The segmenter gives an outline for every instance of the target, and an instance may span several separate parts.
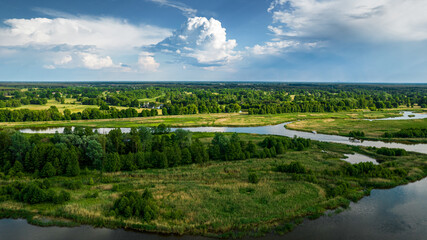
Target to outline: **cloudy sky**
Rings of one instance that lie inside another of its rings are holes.
[[[76,0],[72,1],[58,0],[3,0],[0,9],[0,81],[154,81],[294,81],[317,82],[408,82],[427,83],[427,0],[206,0]]]

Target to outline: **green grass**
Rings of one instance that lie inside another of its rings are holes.
[[[370,121],[354,119],[309,119],[311,120],[300,121],[289,124],[286,128],[303,131],[315,131],[319,133],[338,135],[347,136],[350,131],[364,131],[366,139],[380,139],[385,132],[397,132],[402,129],[413,128],[427,128],[427,119],[396,120],[378,121]],[[426,141],[422,139],[402,139],[406,141]],[[394,141],[399,139],[390,139]]]
[[[287,232],[304,217],[310,216],[314,218],[322,214],[328,209],[348,206],[349,199],[358,200],[366,193],[366,186],[381,187],[391,187],[419,179],[427,175],[427,157],[422,154],[411,153],[407,156],[387,158],[383,164],[393,163],[392,169],[398,167],[408,171],[408,177],[399,179],[360,178],[327,174],[327,172],[339,171],[346,164],[342,159],[345,153],[356,151],[365,153],[376,158],[380,158],[375,152],[365,148],[336,144],[315,142],[312,147],[304,151],[289,151],[275,158],[267,159],[252,159],[230,162],[212,162],[165,169],[152,169],[105,174],[103,179],[110,179],[110,183],[100,183],[97,173],[91,172],[73,178],[63,177],[55,177],[51,179],[55,190],[63,189],[63,181],[78,180],[84,182],[81,189],[71,190],[72,200],[61,205],[45,204],[30,205],[8,200],[0,203],[0,217],[27,217],[34,223],[39,224],[38,219],[49,219],[52,225],[72,225],[76,223],[89,224],[94,226],[119,227],[143,231],[180,234],[193,234],[213,236],[240,236],[248,234],[255,235],[273,230],[280,232]],[[122,192],[129,191],[143,192],[147,187],[151,190],[160,207],[160,213],[158,218],[149,222],[143,222],[139,219],[107,216],[114,201]],[[297,176],[293,174],[275,172],[275,166],[282,164],[288,164],[295,161],[299,162],[307,169],[311,170],[311,175],[316,177],[315,181],[306,178],[306,175]],[[351,187],[349,193],[331,198],[326,195],[326,187],[339,181],[347,182]],[[256,135],[242,134],[240,139],[258,141],[265,137]],[[34,181],[29,177],[16,179],[0,180],[0,185],[8,184],[12,181]],[[257,184],[249,183],[248,178],[249,173],[255,173],[261,178]],[[209,142],[213,135],[194,133],[194,137]],[[99,193],[98,198],[87,198],[87,194]],[[96,180],[94,185],[87,185],[91,177]]]
[[[219,126],[258,126],[279,124],[280,123],[305,119],[353,119],[380,118],[396,116],[400,115],[400,111],[394,110],[392,111],[377,111],[373,112],[367,111],[337,112],[339,113],[290,113],[267,115],[250,115],[243,113],[230,113],[208,114],[185,115],[161,116],[138,118],[110,119],[85,120],[65,121],[30,122],[8,122],[2,123],[2,127],[21,128],[46,127],[83,126],[81,127],[94,127],[98,128],[103,127],[137,127],[142,125],[147,126],[156,126],[162,123],[175,127]]]
[[[53,99],[49,99],[47,103],[44,105],[32,105],[34,104],[27,105],[23,105],[19,107],[11,108],[7,108],[5,109],[16,110],[22,109],[37,110],[46,110],[50,108],[52,106],[56,106],[61,114],[65,109],[69,109],[72,113],[78,112],[82,112],[84,109],[91,108],[99,108],[99,106],[95,105],[83,105],[75,99],[70,98],[66,98],[68,99],[65,99],[65,103],[63,104]],[[119,110],[123,109],[127,109],[127,107],[112,106]],[[137,109],[139,112],[143,109]]]

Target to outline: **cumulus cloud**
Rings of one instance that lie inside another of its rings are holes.
[[[8,19],[4,21],[5,27],[0,27],[0,49],[12,49],[15,51],[23,51],[28,48],[34,49],[47,63],[43,67],[48,69],[79,67],[83,67],[92,69],[115,68],[120,65],[114,64],[111,56],[120,56],[138,54],[140,48],[146,46],[158,43],[172,34],[169,29],[146,25],[138,25],[130,24],[125,20],[113,18],[77,17],[67,15],[67,17],[45,18],[17,19]]]
[[[104,56],[106,57],[99,56],[95,54],[89,53],[80,53],[81,59],[83,63],[83,66],[90,69],[95,69],[110,68],[115,66],[110,56]]]
[[[167,37],[170,36],[170,31],[166,29],[147,25],[137,26],[130,24],[127,21],[113,18],[52,18],[33,18],[29,19],[8,19],[3,22],[8,27],[0,28],[0,46],[14,46],[37,45],[67,45],[76,46],[80,45],[87,46],[93,46],[103,49],[116,49],[137,47],[146,45],[155,44]]]
[[[73,56],[67,55],[63,56],[63,57],[59,59],[54,61],[55,65],[63,65],[71,62],[73,58],[71,57]]]
[[[156,62],[154,58],[152,53],[145,52],[141,52],[139,55],[138,61],[138,65],[141,71],[146,72],[156,72],[158,69],[160,65],[158,62]]]
[[[227,40],[226,29],[222,27],[221,22],[213,18],[208,19],[204,17],[193,17],[188,19],[186,23],[170,37],[156,45],[156,50],[172,52],[177,55],[184,58],[191,59],[190,63],[194,65],[201,65],[205,67],[214,66],[219,66],[224,65],[232,61],[240,58],[240,54],[233,49],[237,46],[236,40],[232,39]]]
[[[274,0],[268,10],[273,14],[274,26],[270,27],[274,34],[282,37],[299,38],[311,38],[331,40],[342,40],[378,42],[391,41],[420,41],[427,40],[427,14],[425,14],[427,7],[427,1],[417,0],[377,0],[375,1],[369,0]]]

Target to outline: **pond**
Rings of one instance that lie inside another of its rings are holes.
[[[427,118],[427,114],[423,113],[416,113],[408,111],[403,111],[402,114],[403,114],[402,116],[386,118],[376,119],[366,119],[370,121],[387,120],[404,120],[419,119],[423,119]]]
[[[376,165],[380,164],[374,159],[370,157],[358,153],[355,153],[351,154],[343,154],[348,158],[341,159],[352,164],[355,164],[365,162],[371,162],[375,165]]]

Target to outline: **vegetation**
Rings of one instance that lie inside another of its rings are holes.
[[[166,126],[136,129],[126,134],[117,129],[104,136],[82,129],[66,134],[42,135],[25,135],[9,130],[0,131],[0,142],[12,142],[2,146],[2,169],[0,184],[0,211],[3,217],[20,215],[29,218],[31,222],[42,216],[52,219],[70,219],[69,226],[78,223],[109,227],[122,227],[138,230],[182,234],[186,233],[221,236],[238,236],[234,234],[264,233],[273,230],[277,232],[290,231],[304,216],[319,216],[327,209],[347,207],[350,201],[356,201],[369,193],[369,189],[391,187],[420,179],[427,175],[426,155],[413,153],[402,156],[383,156],[374,148],[351,147],[337,144],[317,142],[296,138],[239,134],[192,133],[185,131],[170,132]],[[362,152],[382,161],[380,165],[364,164],[352,165],[341,160],[343,153]],[[41,169],[50,162],[57,172],[53,177],[41,178]],[[80,173],[71,177],[67,171],[73,163],[70,159],[77,159]],[[95,164],[98,152],[102,153],[101,164]],[[99,177],[100,165],[104,170],[103,177]],[[12,162],[12,156],[19,156]]]
[[[389,138],[427,138],[427,128],[409,128],[407,129],[402,129],[399,131],[394,133],[390,133],[388,132],[384,133],[384,137]]]
[[[425,129],[427,125],[427,119],[396,120],[378,121],[372,121],[352,119],[331,119],[313,119],[295,122],[286,125],[287,128],[296,130],[309,131],[307,132],[316,131],[319,133],[346,136],[354,136],[362,133],[366,136],[357,136],[356,138],[368,139],[389,140],[398,141],[403,139],[407,141],[420,142],[426,142],[422,134],[422,129]],[[352,129],[350,133],[348,129]]]
[[[17,88],[5,88],[0,94],[0,108],[12,108],[0,110],[0,122],[78,120],[144,117],[159,115],[157,109],[161,109],[162,115],[182,115],[216,113],[236,113],[243,111],[250,115],[279,114],[285,113],[332,112],[348,111],[356,109],[364,109],[373,111],[389,108],[396,108],[403,105],[409,108],[414,106],[427,107],[426,88],[413,86],[403,86],[329,85],[301,85],[277,84],[269,83],[267,84],[240,85],[232,84],[220,85],[216,84],[164,85],[127,85],[107,86],[100,84],[93,86],[81,86],[65,85],[57,87],[51,85],[34,87],[25,86],[25,90]],[[67,99],[76,105],[89,106],[78,112],[73,112],[68,108],[60,112],[57,107],[66,104]],[[41,110],[32,110],[21,107],[27,105],[45,105],[50,101],[56,101],[57,105],[51,105],[49,109]],[[120,110],[115,107],[128,107]]]
[[[417,141],[425,136],[426,120],[388,121],[368,121],[364,119],[398,116],[402,109],[425,111],[427,100],[425,86],[374,85],[278,84],[207,84],[203,83],[189,84],[43,84],[33,85],[26,83],[0,87],[0,119],[3,128],[0,132],[0,217],[25,217],[32,223],[43,225],[73,226],[77,224],[175,234],[196,234],[219,237],[239,237],[273,232],[280,233],[290,231],[306,217],[315,219],[329,209],[345,208],[369,193],[372,188],[388,188],[418,180],[427,176],[427,156],[399,149],[361,147],[313,141],[307,139],[232,133],[194,133],[179,129],[173,132],[170,127],[201,126],[258,126],[301,120],[286,126],[291,128],[335,134],[357,138],[403,138]],[[64,133],[46,134],[25,134],[11,128],[48,127],[64,126]],[[354,152],[364,154],[376,159],[379,165],[368,163],[351,164],[343,161],[344,155]],[[96,127],[114,127],[106,135],[97,133]],[[124,133],[119,127],[129,127],[131,131]]]

